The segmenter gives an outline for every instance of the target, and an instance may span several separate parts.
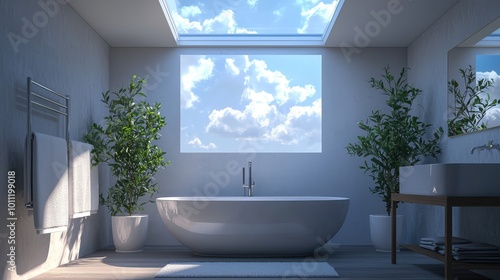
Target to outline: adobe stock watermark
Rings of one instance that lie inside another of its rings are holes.
[[[28,44],[30,40],[37,36],[41,28],[45,27],[49,23],[49,19],[55,17],[58,13],[60,11],[61,5],[65,5],[69,2],[65,0],[39,0],[37,3],[41,10],[36,11],[30,18],[24,16],[19,20],[23,23],[21,29],[17,32],[9,32],[7,36],[11,45],[16,55],[19,51],[19,47],[24,44]]]
[[[163,83],[164,79],[168,77],[170,74],[169,72],[165,72],[160,69],[160,64],[157,64],[154,69],[150,66],[149,65],[145,67],[145,69],[147,73],[144,77],[145,80],[146,78],[147,83],[143,85],[143,89],[146,91],[154,90],[155,89],[162,83]]]
[[[7,181],[8,185],[7,192],[7,207],[8,215],[7,219],[6,224],[8,230],[7,241],[7,269],[11,272],[16,272],[16,224],[17,220],[16,213],[16,175],[15,171],[7,171]]]
[[[359,55],[362,51],[361,49],[369,46],[374,38],[380,35],[383,29],[390,25],[394,15],[400,14],[404,9],[404,8],[400,0],[389,0],[385,9],[378,11],[371,10],[370,13],[372,20],[368,21],[363,27],[357,26],[353,27],[354,34],[353,41],[353,45],[346,42],[341,42],[340,45],[342,52],[346,60],[350,63],[353,55]]]
[[[400,176],[399,175],[400,181],[400,183],[402,183],[406,181],[406,180],[414,175],[415,171],[415,166],[404,166],[399,168]]]
[[[291,276],[296,275],[302,279],[307,279],[310,274],[318,269],[318,262],[323,262],[327,260],[333,253],[333,249],[329,246],[325,246],[328,242],[333,236],[327,236],[326,240],[324,240],[320,237],[317,237],[316,240],[319,246],[314,250],[312,256],[307,257],[302,260],[299,264],[294,264],[287,272],[286,270],[282,276],[282,279],[287,279]]]

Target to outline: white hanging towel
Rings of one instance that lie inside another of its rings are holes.
[[[66,140],[61,138],[38,133],[33,133],[32,144],[33,159],[32,163],[32,176],[34,223],[37,234],[44,234],[66,230],[68,225],[68,152]]]
[[[89,216],[92,214],[92,190],[91,157],[90,153],[93,147],[92,145],[74,140],[70,140],[69,150],[70,148],[69,171],[69,209],[70,217],[75,218],[79,218]]]
[[[98,166],[91,166],[91,214],[97,214],[97,213],[99,206],[99,177]]]

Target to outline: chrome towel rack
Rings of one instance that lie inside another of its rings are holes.
[[[69,109],[70,111],[69,95],[63,95],[35,81],[31,77],[27,77],[27,128],[26,147],[25,170],[25,206],[31,210],[33,207],[33,197],[32,174],[32,162],[33,158],[32,149],[32,139],[33,135],[32,122],[32,114],[33,106],[37,106],[56,113],[65,117],[66,134],[65,138],[68,145],[69,141],[70,121],[70,116]],[[48,98],[36,92],[42,92],[49,93],[54,98]],[[58,102],[61,100],[62,98],[62,102]]]

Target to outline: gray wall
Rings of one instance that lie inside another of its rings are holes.
[[[102,108],[98,106],[100,93],[108,88],[109,76],[109,46],[63,1],[46,1],[10,0],[0,2],[0,87],[1,91],[0,114],[0,171],[2,182],[7,182],[7,171],[15,171],[16,184],[16,222],[15,237],[17,274],[7,270],[7,249],[13,245],[7,243],[8,234],[6,230],[7,206],[7,183],[0,184],[1,209],[0,214],[0,279],[27,279],[109,244],[108,234],[99,234],[99,228],[107,223],[100,215],[71,220],[68,231],[60,233],[37,235],[34,229],[33,214],[24,207],[24,142],[27,134],[26,81],[28,76],[62,93],[70,95],[72,108],[71,115],[71,139],[80,140],[92,119],[102,117]],[[64,122],[50,114],[39,111],[33,117],[34,130],[64,137]],[[52,3],[47,7],[39,5],[39,3]],[[14,38],[14,45],[10,42],[9,37]]]
[[[419,101],[427,110],[422,116],[426,121],[438,126],[446,127],[447,103],[448,51],[500,16],[500,2],[493,0],[474,1],[470,0],[462,0],[408,47],[408,66],[412,69],[410,73],[410,80],[423,90],[424,94]],[[500,245],[500,209],[494,208],[463,208],[454,210],[454,234],[479,242],[487,242]],[[441,143],[443,152],[440,158],[440,162],[500,162],[500,151],[489,151],[477,152],[471,155],[470,150],[476,146],[483,145],[492,140],[496,143],[500,143],[500,128],[493,128],[488,130],[449,138],[445,136]],[[407,237],[411,242],[417,242],[420,237],[430,235],[443,234],[443,209],[439,207],[433,207],[404,204],[403,208],[407,217],[406,225]]]
[[[234,161],[242,167],[249,157],[253,159],[253,173],[256,183],[256,195],[316,195],[350,197],[351,201],[349,212],[344,225],[332,242],[344,244],[370,244],[368,224],[368,214],[384,214],[383,202],[368,191],[373,182],[357,167],[362,163],[362,159],[349,157],[345,149],[348,143],[354,141],[360,132],[356,125],[358,121],[366,119],[371,111],[385,106],[383,96],[370,88],[368,81],[371,76],[379,77],[384,66],[389,64],[398,72],[406,63],[406,48],[388,49],[365,49],[348,64],[340,49],[328,48],[299,49],[295,48],[233,48],[229,49],[213,48],[168,48],[170,49],[112,48],[110,58],[110,86],[115,89],[120,85],[127,83],[134,74],[143,77],[149,75],[149,97],[151,101],[160,101],[163,105],[162,115],[166,116],[167,125],[162,132],[163,137],[159,145],[168,152],[165,159],[171,160],[171,165],[160,171],[156,177],[160,187],[160,196],[194,196],[197,189],[203,193],[205,185],[211,182],[218,182],[209,174],[219,174],[227,169],[225,165]],[[314,154],[302,153],[253,154],[221,153],[217,154],[189,153],[180,153],[180,54],[321,54],[323,67],[322,94],[323,109],[322,134],[323,152]],[[164,226],[157,212],[156,205],[152,204],[145,210],[150,216],[150,226],[147,244],[178,244]],[[228,186],[220,189],[219,195],[241,195],[241,173],[230,178]],[[333,217],[336,213],[324,213]],[[156,71],[156,75],[151,74],[152,69]]]

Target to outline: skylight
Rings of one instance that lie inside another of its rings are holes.
[[[500,45],[500,29],[498,29],[496,30],[484,38],[475,45],[475,46],[482,47],[499,47]]]
[[[164,0],[167,5],[168,12],[174,33],[177,37],[178,44],[197,44],[218,41],[275,41],[317,41],[322,43],[331,28],[331,24],[336,10],[341,4],[342,0],[222,0],[211,1],[190,0]]]

